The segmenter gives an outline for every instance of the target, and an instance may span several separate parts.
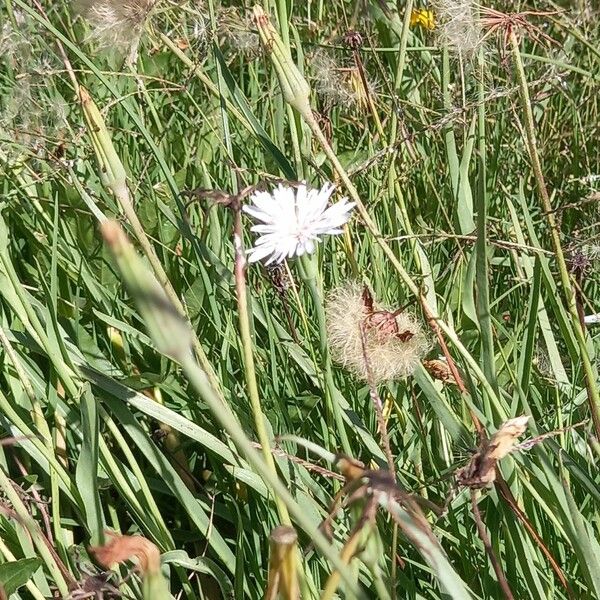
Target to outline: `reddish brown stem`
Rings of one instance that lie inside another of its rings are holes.
[[[515,600],[505,576],[497,557],[495,553],[479,510],[477,500],[477,496],[478,492],[475,490],[471,490],[472,513],[477,526],[478,532],[496,574],[497,579],[506,600]]]

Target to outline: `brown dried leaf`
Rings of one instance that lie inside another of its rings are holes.
[[[525,432],[530,417],[522,414],[522,416],[511,419],[502,424],[498,431],[490,439],[485,441],[473,456],[468,464],[457,472],[457,481],[459,485],[474,488],[482,488],[494,482],[496,478],[496,463],[513,450],[519,436]]]
[[[430,360],[424,360],[423,363],[424,368],[428,371],[432,378],[442,381],[445,384],[457,385],[456,381],[448,364],[445,360],[437,359],[432,359]]]
[[[94,556],[98,563],[107,569],[116,563],[121,563],[128,560],[137,559],[139,570],[143,573],[156,573],[160,571],[160,552],[157,546],[149,540],[141,536],[127,536],[118,534],[111,532],[105,532],[109,539],[104,546],[93,547],[89,550]]]

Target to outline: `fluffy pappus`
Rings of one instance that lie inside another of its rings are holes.
[[[326,303],[326,312],[328,336],[331,353],[334,360],[363,380],[367,380],[370,375],[374,384],[411,375],[429,348],[429,342],[418,320],[409,312],[393,311],[374,302],[371,310],[365,302],[363,288],[359,282],[348,282],[336,288],[329,293]],[[373,318],[373,314],[386,314],[387,324],[381,328]]]
[[[128,62],[133,63],[137,57],[137,51],[141,35],[150,12],[158,0],[75,0],[76,11],[82,15],[90,25],[92,30],[89,39],[96,41],[101,48],[115,48],[120,51],[128,53]]]

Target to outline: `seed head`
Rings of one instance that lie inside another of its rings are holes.
[[[77,0],[77,9],[85,18],[93,29],[89,38],[98,42],[102,49],[115,48],[123,52],[128,52],[128,62],[133,63],[137,57],[137,51],[141,35],[150,12],[158,0]]]
[[[471,55],[478,46],[483,36],[480,23],[477,18],[475,1],[471,0],[434,0],[432,5],[439,23],[439,32],[442,42],[462,54]]]
[[[361,284],[357,282],[348,282],[335,289],[329,294],[326,304],[327,327],[331,352],[334,359],[361,379],[367,380],[369,372],[374,384],[411,375],[428,349],[429,344],[420,324],[411,313],[390,310],[375,303],[371,309],[366,305]]]
[[[352,107],[363,108],[367,106],[367,98],[366,94],[375,95],[375,86],[367,79],[367,87],[369,88],[366,92],[356,65],[345,67],[338,63],[331,54],[323,50],[318,50],[314,54],[310,63],[313,76],[315,91],[323,100],[326,107],[340,106],[344,110]]]
[[[220,10],[218,17],[218,34],[227,44],[233,53],[237,53],[251,57],[258,55],[260,51],[260,39],[258,34],[256,33],[251,13],[242,13],[239,9],[232,7],[227,7]]]

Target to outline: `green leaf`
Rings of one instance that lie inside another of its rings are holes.
[[[234,597],[233,587],[225,572],[219,568],[215,562],[205,557],[190,558],[187,552],[180,550],[168,552],[162,555],[161,560],[162,564],[171,564],[180,566],[185,569],[205,574],[211,575],[218,584],[222,594],[223,599],[227,600]]]
[[[41,566],[42,562],[39,558],[25,558],[16,561],[0,564],[0,585],[2,585],[7,596],[12,594],[29,581],[35,572]]]
[[[83,503],[85,511],[87,524],[91,535],[91,544],[96,545],[100,544],[104,527],[104,521],[98,491],[98,414],[96,400],[91,391],[90,385],[86,383],[80,401],[82,436],[82,446],[76,469],[76,481]]]

